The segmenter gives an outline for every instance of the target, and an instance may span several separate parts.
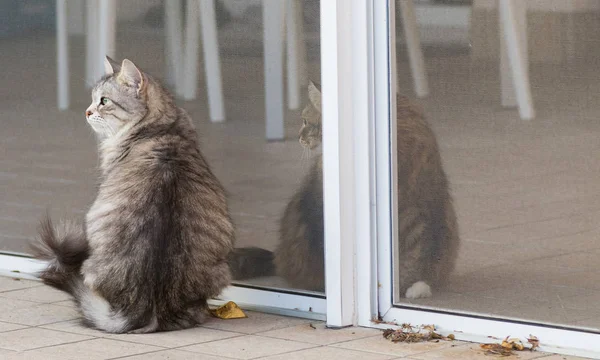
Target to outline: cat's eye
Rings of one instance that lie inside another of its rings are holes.
[[[100,99],[100,103],[101,105],[105,105],[108,104],[109,100],[107,97],[101,97]]]
[[[308,123],[306,119],[303,119],[303,125],[306,126],[307,126]]]

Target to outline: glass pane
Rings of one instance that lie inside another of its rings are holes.
[[[531,2],[526,18],[530,82],[536,114],[532,120],[522,119],[516,106],[510,65],[503,80],[500,71],[500,31],[496,1],[415,2],[430,92],[428,96],[416,100],[399,7],[397,33],[397,58],[399,91],[421,107],[439,145],[438,152],[433,137],[420,122],[421,117],[406,101],[398,104],[398,231],[396,235],[394,286],[396,304],[450,310],[579,327],[600,329],[600,314],[596,304],[600,298],[599,226],[599,166],[596,155],[600,130],[598,102],[595,98],[600,86],[596,59],[600,50],[597,2],[561,1],[561,6],[550,0]],[[455,247],[453,208],[456,215],[461,247]],[[526,2],[515,1],[517,21],[520,7]],[[449,13],[442,24],[434,19]],[[517,81],[524,83],[526,79],[518,74]],[[434,295],[428,297],[429,285]],[[527,116],[526,105],[521,112]]]
[[[275,127],[283,123],[283,133],[266,139],[264,62],[263,53],[263,15],[260,1],[215,1],[225,113],[225,122],[211,122],[202,46],[202,31],[199,25],[200,43],[197,78],[192,81],[198,88],[196,99],[184,101],[179,93],[176,103],[189,113],[200,137],[201,149],[216,176],[228,192],[229,209],[236,229],[236,250],[234,254],[239,282],[248,285],[311,290],[321,293],[323,289],[322,184],[320,170],[320,109],[311,104],[320,102],[318,89],[312,103],[308,99],[307,83],[309,78],[318,84],[320,75],[319,22],[319,1],[297,1],[287,26],[298,33],[296,45],[289,48],[297,52],[298,62],[283,63],[282,74],[285,86],[290,77],[286,70],[297,66],[298,87],[271,90],[270,109]],[[90,104],[90,90],[86,72],[85,2],[79,1],[68,2],[71,106],[68,111],[58,111],[56,103],[56,68],[55,1],[6,2],[0,5],[0,65],[4,68],[0,89],[0,106],[3,129],[0,133],[0,252],[29,253],[28,243],[36,234],[36,225],[47,209],[55,220],[63,218],[83,221],[97,190],[99,161],[95,136],[83,113]],[[117,2],[116,60],[130,59],[144,71],[161,80],[174,92],[174,75],[183,69],[183,49],[177,58],[172,51],[174,38],[165,36],[164,1],[133,1]],[[269,26],[278,30],[277,18],[288,2],[266,2],[271,16]],[[181,62],[176,70],[167,66],[166,59],[175,62],[178,57]],[[280,42],[281,59],[286,59],[286,42]],[[185,26],[188,11],[183,4],[180,15]],[[268,34],[277,51],[277,31]],[[301,144],[298,136],[302,127],[303,140],[310,138],[310,144]],[[97,47],[99,39],[93,38],[90,46]],[[291,104],[294,90],[298,95],[295,104]],[[273,51],[267,61],[276,61]],[[180,72],[182,79],[192,75]],[[283,94],[282,102],[276,97]]]

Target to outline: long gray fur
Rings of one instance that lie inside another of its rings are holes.
[[[100,183],[97,196],[86,217],[83,228],[72,227],[66,231],[54,229],[48,219],[42,223],[39,242],[35,245],[37,258],[50,260],[49,267],[39,275],[47,284],[66,291],[73,296],[87,323],[96,328],[112,333],[165,331],[192,327],[204,321],[208,299],[218,295],[230,282],[231,277],[227,259],[233,247],[234,229],[230,217],[225,192],[199,150],[197,135],[190,118],[184,110],[176,106],[171,96],[159,83],[127,59],[120,65],[107,58],[105,77],[97,83],[92,92],[92,103],[86,113],[87,120],[99,137]]]

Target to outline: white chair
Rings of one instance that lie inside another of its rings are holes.
[[[422,51],[413,0],[400,0],[400,10],[402,19],[402,23],[406,41],[409,59],[409,63],[413,80],[415,94],[420,98],[425,97],[429,94],[429,89],[423,53]],[[396,86],[398,86],[398,81],[396,78]]]
[[[115,57],[116,31],[116,0],[86,0],[86,81],[89,86],[99,79],[104,74],[104,67],[103,63],[105,55]],[[208,86],[210,115],[212,121],[222,121],[224,117],[220,71],[220,64],[218,60],[218,47],[216,35],[216,23],[214,11],[214,0],[189,0],[188,7],[188,27],[195,26],[196,31],[189,31],[187,36],[188,42],[193,42],[195,35],[197,40],[197,15],[202,13],[202,23],[204,39],[204,50],[207,60],[206,74]],[[170,0],[165,2],[166,53],[167,71],[168,75],[175,72],[176,93],[188,98],[191,91],[195,91],[195,87],[190,87],[184,92],[183,82],[185,78],[182,60],[181,21],[180,11],[181,0]],[[57,0],[56,4],[57,20],[57,48],[58,108],[62,110],[69,108],[68,38],[67,25],[68,19],[66,0]],[[190,58],[190,50],[186,49],[186,59]]]
[[[216,122],[225,120],[214,0],[187,0],[187,13],[185,33],[183,32],[181,13],[181,0],[165,0],[165,20],[167,77],[175,87],[176,94],[188,100],[196,98],[197,82],[198,38],[198,19],[200,21],[203,38],[203,51],[208,94],[209,110],[211,121]],[[302,8],[300,0],[263,0],[265,73],[266,136],[268,140],[279,140],[284,138],[283,94],[283,42],[284,24],[287,24],[287,44],[288,104],[290,109],[297,109],[300,105],[301,86],[307,84],[305,47],[302,39]],[[102,76],[104,53],[114,57],[115,49],[116,23],[116,0],[87,0],[87,51],[86,80],[89,85]],[[67,14],[64,0],[57,0],[57,49],[58,71],[58,107],[63,110],[69,107],[68,80],[68,38],[66,30]]]
[[[105,54],[114,56],[115,48],[116,15],[115,10],[115,0],[87,0],[87,17],[86,74],[86,83],[91,84],[103,75],[103,60]],[[57,95],[58,109],[63,110],[68,109],[70,104],[69,87],[70,80],[68,52],[69,54],[67,23],[68,25],[68,13],[66,4],[66,0],[56,0],[56,25],[57,47]]]
[[[285,32],[287,41],[287,84],[288,106],[291,110],[300,108],[302,86],[307,84],[306,67],[306,52],[303,37],[302,5],[300,0],[262,0],[265,86],[265,108],[266,136],[267,140],[284,140],[284,101],[283,64],[284,54],[283,45]],[[196,15],[192,14],[188,9],[185,36],[185,57],[184,66],[186,75],[183,93],[184,97],[189,100],[194,99],[196,95],[197,77],[197,52],[198,44],[196,23],[192,20]],[[216,83],[216,73],[220,74],[218,54],[218,50],[212,42],[216,43],[216,31],[214,36],[210,36],[210,41],[203,39],[206,75],[209,86],[209,104],[211,95],[218,93],[210,90],[211,81]],[[202,23],[214,18],[214,4],[209,5],[213,8],[208,10],[208,2],[213,3],[214,0],[188,0],[202,3],[200,12],[202,19]],[[207,34],[206,30],[203,26],[202,33]],[[209,78],[209,74],[213,75],[213,79]],[[208,71],[216,68],[215,72]]]
[[[521,0],[498,0],[501,47],[500,69],[502,98],[502,105],[508,107],[518,106],[520,116],[524,121],[535,117],[529,77],[527,40],[526,2]],[[406,37],[410,65],[416,94],[421,97],[428,93],[428,88],[422,52],[418,32],[413,0],[399,0],[402,14],[404,30]]]

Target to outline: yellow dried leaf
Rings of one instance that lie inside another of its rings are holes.
[[[213,316],[217,318],[224,319],[234,319],[247,318],[247,316],[239,307],[235,302],[230,301],[225,304],[215,309],[211,309],[210,311]]]

